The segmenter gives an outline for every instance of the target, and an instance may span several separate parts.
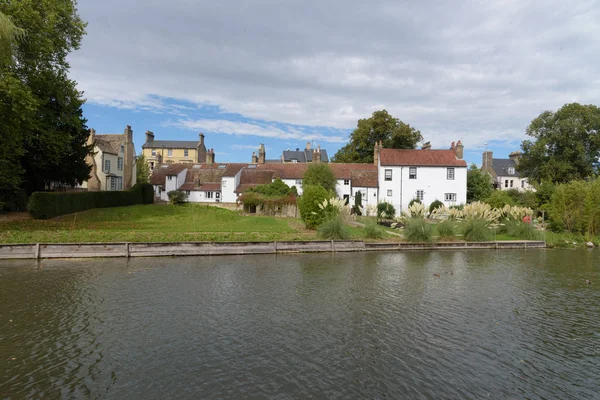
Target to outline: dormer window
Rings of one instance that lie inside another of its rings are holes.
[[[511,175],[515,174],[515,168],[513,167],[509,167],[508,170],[508,174]]]

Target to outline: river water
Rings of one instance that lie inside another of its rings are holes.
[[[84,260],[0,261],[0,398],[105,398],[126,399],[193,398],[220,399],[264,398],[279,399],[461,399],[480,398],[583,399],[600,398],[600,250],[535,250],[483,251],[326,254]]]

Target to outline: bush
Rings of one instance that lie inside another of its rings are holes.
[[[186,203],[188,198],[187,194],[183,191],[179,190],[172,190],[174,191],[169,191],[167,194],[169,199],[169,203],[173,205],[178,205]]]
[[[342,218],[339,214],[330,218],[324,221],[318,228],[317,233],[318,237],[323,239],[334,240],[343,240],[348,239],[350,235],[347,228],[344,226]]]
[[[423,203],[419,200],[415,198],[416,199],[413,199],[409,202],[408,207],[409,207],[416,203],[421,204]]]
[[[439,235],[441,239],[447,239],[452,238],[455,236],[454,232],[454,228],[455,222],[450,220],[446,220],[437,224],[437,227]]]
[[[441,201],[437,200],[435,200],[430,204],[429,211],[431,213],[436,209],[444,206],[444,205]]]
[[[34,192],[29,199],[29,210],[33,218],[38,219],[47,219],[62,215],[69,214],[95,208],[105,208],[122,206],[126,206],[143,203],[142,193],[138,190],[131,190],[129,191],[80,192]]]
[[[395,207],[391,204],[386,202],[382,202],[377,205],[377,217],[380,218],[392,218],[395,216],[396,212]]]
[[[303,176],[303,185],[306,186],[311,185],[320,186],[324,188],[328,191],[335,193],[335,189],[337,184],[337,180],[330,166],[326,163],[310,163],[308,167]]]
[[[250,188],[245,192],[252,192],[259,193],[263,195],[272,197],[283,196],[287,196],[292,194],[292,189],[284,182],[279,178],[277,178],[271,183],[256,186],[252,188]],[[297,188],[295,193],[297,194]]]
[[[483,219],[471,219],[463,221],[463,236],[466,241],[476,242],[487,241],[490,235],[490,231],[488,228],[489,222]]]
[[[136,183],[132,188],[133,191],[138,191],[141,193],[142,199],[142,204],[153,204],[154,202],[155,195],[154,194],[154,186],[148,183]]]
[[[513,201],[514,204],[524,207],[526,207],[536,210],[538,207],[538,203],[536,194],[532,191],[520,191],[517,189],[511,189],[506,191]]]
[[[27,211],[28,199],[27,195],[25,191],[20,189],[12,191],[6,191],[4,192],[0,191],[0,212],[4,212]]]
[[[379,239],[383,237],[384,236],[383,231],[375,222],[371,221],[370,221],[365,224],[364,229],[364,233],[366,238],[373,239]]]
[[[493,208],[501,209],[507,204],[511,205],[515,205],[515,203],[510,195],[507,191],[494,190],[488,198],[483,201],[488,204]]]
[[[424,219],[420,218],[409,218],[406,222],[404,228],[404,235],[407,240],[411,242],[430,242],[432,238],[432,226],[425,221]]]
[[[317,185],[308,185],[304,187],[303,195],[298,198],[297,202],[301,217],[308,229],[315,229],[325,221],[325,212],[319,208],[319,204],[330,197],[328,191],[322,187]]]
[[[355,195],[355,203],[353,207],[352,208],[352,213],[357,215],[360,216],[362,215],[361,209],[362,207],[362,193],[361,191],[357,191]]]
[[[533,240],[538,239],[539,235],[535,228],[530,224],[519,221],[515,221],[507,225],[508,229],[507,233],[511,236],[516,238],[528,240]]]

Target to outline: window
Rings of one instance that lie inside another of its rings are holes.
[[[344,185],[349,185],[350,183],[350,181],[346,179],[345,181],[344,179]]]
[[[213,197],[213,192],[205,192],[205,195],[207,199],[212,199]]]
[[[508,188],[509,182],[508,180],[505,180],[505,188]]]
[[[289,160],[293,163],[297,163],[299,161],[296,159],[291,159]]]
[[[185,195],[190,196],[190,191],[189,190],[184,192],[187,194]]]
[[[112,191],[116,191],[117,189],[117,178],[113,177],[111,177],[110,182],[110,190]]]
[[[392,170],[390,169],[385,169],[385,180],[387,181],[391,181],[392,179]]]
[[[120,177],[118,178],[117,179],[117,188],[118,190],[122,190],[123,188],[122,182],[122,178]]]
[[[417,190],[416,195],[416,199],[420,201],[423,201],[424,197],[424,191],[422,190]]]
[[[348,205],[350,200],[350,195],[346,194],[347,195],[343,195],[343,200],[344,198],[345,205]]]
[[[392,196],[393,191],[391,190],[387,190],[387,196],[390,197]]]
[[[151,155],[154,156],[156,156],[156,149],[152,149],[151,151]]]
[[[123,153],[124,153],[124,147],[122,144],[120,147],[120,152]]]
[[[296,185],[297,185],[301,186],[302,184],[302,180],[296,180]]]
[[[172,154],[173,150],[172,149],[168,149],[168,157],[172,157]]]
[[[154,168],[154,162],[150,162],[150,170],[152,171]]]
[[[189,151],[190,150],[186,149],[184,151],[184,157],[188,157],[189,155]]]
[[[119,157],[118,160],[117,169],[121,171],[123,170],[123,158]]]
[[[510,181],[510,186],[512,189],[513,186],[513,182],[515,181],[511,180]]]
[[[173,177],[172,175],[168,175],[167,178],[168,181],[171,181]]]
[[[523,180],[521,180],[521,188],[524,188],[525,186],[525,181]]]
[[[513,175],[515,172],[515,171],[514,167],[509,167],[508,169],[508,173],[509,175]]]
[[[417,168],[415,167],[409,167],[409,179],[417,179]]]
[[[110,160],[105,160],[104,163],[104,171],[106,172],[110,172]]]
[[[453,168],[448,168],[447,171],[447,180],[454,180],[455,178],[455,169]]]
[[[456,193],[445,193],[445,201],[450,202],[455,202],[456,200]]]
[[[225,188],[226,186],[227,181],[226,180],[222,180],[222,185],[221,183],[222,188]]]

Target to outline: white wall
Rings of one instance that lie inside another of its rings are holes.
[[[351,182],[350,180],[348,185],[344,185],[344,180],[342,180],[338,179],[337,181],[336,190],[337,197],[343,199],[345,194],[351,196]]]
[[[233,203],[237,201],[237,195],[235,191],[239,185],[242,171],[241,169],[235,176],[231,177],[223,177],[221,183],[221,195],[222,197],[220,201],[225,202]]]
[[[496,179],[498,186],[499,190],[507,190],[516,189],[519,191],[526,191],[531,190],[531,191],[535,190],[529,183],[527,178],[521,178],[514,176],[498,176]],[[512,180],[513,182],[513,186],[509,185]],[[508,187],[506,187],[506,183],[508,180]]]
[[[378,196],[378,192],[377,188],[356,187],[352,187],[352,193],[349,204],[352,206],[355,204],[355,198],[358,191],[362,192],[362,203],[363,207],[369,205],[375,205],[384,200],[379,200]]]
[[[295,180],[297,179],[283,179],[281,180],[289,186],[289,187],[296,186],[298,193],[299,196],[302,195],[303,190],[302,181],[301,179]],[[298,180],[300,183],[301,184],[296,183]]]
[[[179,189],[185,182],[185,180],[187,173],[187,169],[183,169],[179,174],[175,175],[166,175],[165,180],[165,190],[161,194],[161,200],[168,201],[168,192]]]
[[[423,198],[422,202],[427,206],[436,200],[440,200],[447,206],[462,204],[466,203],[466,187],[467,167],[454,167],[454,180],[447,179],[447,171],[448,167],[417,167],[417,179],[409,179],[409,167],[387,166],[380,166],[378,170],[380,191],[379,189],[379,198],[380,202],[386,201],[390,203],[395,207],[397,214],[407,209],[409,203],[412,199],[416,198],[417,190],[423,190]],[[452,193],[456,194],[456,201],[445,201],[445,193]],[[392,170],[392,181],[385,181],[385,172],[386,168]],[[391,197],[388,194],[391,189]]]
[[[194,190],[196,191],[190,191],[188,197],[188,202],[209,203],[215,203],[217,199],[217,197],[216,199],[217,193],[222,193],[219,191],[213,191],[212,194],[212,198],[207,198],[206,196],[206,192],[204,191],[200,191]],[[223,202],[222,198],[218,199],[222,202]]]

